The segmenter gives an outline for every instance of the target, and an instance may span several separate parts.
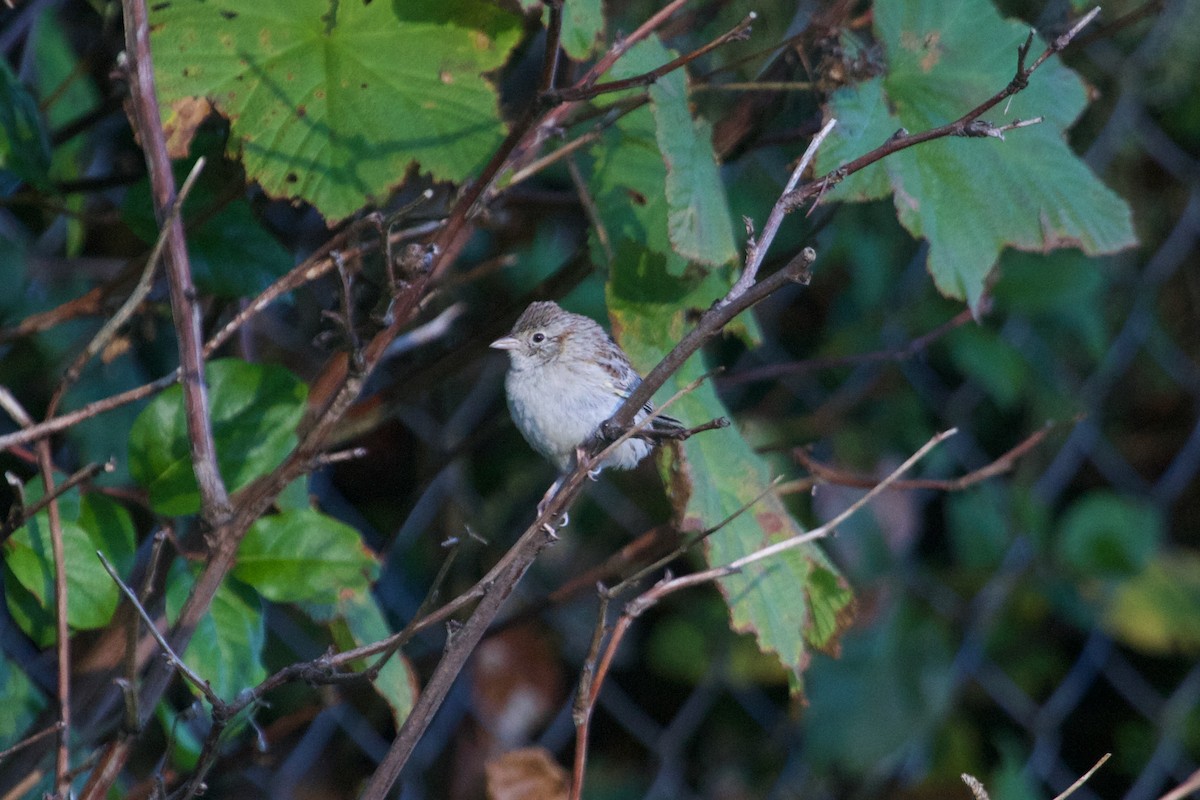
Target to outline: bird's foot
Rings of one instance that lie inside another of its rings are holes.
[[[561,476],[548,490],[538,504],[536,512],[539,518],[543,516],[560,487],[562,482]],[[553,521],[547,521],[543,523],[541,527],[553,538],[557,538],[556,528],[565,527],[569,521],[569,515],[565,511],[558,519],[557,524]]]

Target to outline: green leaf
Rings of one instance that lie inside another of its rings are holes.
[[[977,326],[965,326],[946,336],[946,345],[956,366],[984,389],[1000,409],[1009,410],[1028,396],[1027,387],[1032,377],[1028,368],[1020,353],[993,331]]]
[[[307,388],[284,368],[229,359],[210,362],[206,369],[212,425],[220,471],[231,493],[276,467],[296,444],[294,430],[304,411]],[[132,477],[149,490],[151,504],[156,512],[167,515],[186,515],[200,510],[200,498],[191,463],[190,442],[185,419],[182,388],[176,384],[154,399],[136,419],[129,436],[129,460]]]
[[[596,49],[604,30],[604,18],[601,0],[572,0],[563,4],[563,10],[561,34],[561,46],[573,60],[583,60],[590,56]]]
[[[946,521],[956,559],[966,567],[978,569],[998,569],[1011,537],[1009,518],[1011,503],[1007,487],[994,482],[985,482],[960,492],[949,493],[946,497]]]
[[[0,61],[0,194],[9,194],[21,181],[47,191],[50,187],[49,171],[51,156],[49,137],[36,101],[30,93],[18,80],[6,61]],[[5,176],[5,171],[11,171],[12,176]]]
[[[78,523],[89,534],[94,550],[100,550],[121,575],[126,575],[132,570],[136,546],[136,530],[132,517],[126,508],[107,497],[96,493],[89,493],[80,501]]]
[[[655,122],[649,108],[640,108],[622,117],[593,148],[595,162],[590,173],[589,185],[611,244],[615,248],[628,241],[665,258],[669,275],[681,276],[687,269],[688,261],[675,253],[670,242],[667,223],[668,211],[665,191],[666,167],[658,150]],[[603,249],[593,226],[590,235],[592,258],[597,263],[607,263],[609,256]]]
[[[1104,626],[1126,644],[1145,653],[1156,655],[1181,654],[1193,656],[1200,652],[1200,556],[1193,552],[1175,552],[1158,556],[1143,571],[1121,584],[1111,599],[1103,618]]]
[[[61,523],[67,586],[67,619],[70,626],[77,630],[100,628],[107,624],[116,608],[119,590],[95,555],[96,545],[83,527],[73,520],[62,519]],[[54,569],[48,511],[37,514],[13,534],[5,545],[5,563],[21,586],[34,598],[51,621],[55,613]]]
[[[945,138],[900,151],[848,178],[829,197],[847,200],[879,199],[891,191],[901,223],[914,235],[930,240],[929,269],[940,292],[978,306],[988,275],[1004,247],[1044,252],[1061,247],[1077,247],[1090,255],[1112,252],[1136,244],[1129,207],[1097,178],[1069,148],[1064,133],[1086,106],[1083,83],[1053,57],[1032,76],[1029,87],[987,115],[993,123],[1043,116],[1043,124],[1008,132],[1006,140]],[[834,93],[830,112],[841,124],[818,156],[818,170],[828,171],[878,146],[900,128],[916,132],[953,121],[1007,85],[1016,70],[1016,47],[1024,41],[1029,30],[1020,23],[1002,20],[988,0],[917,0],[879,5],[874,14],[875,33],[887,52],[887,74]]]
[[[1059,524],[1058,539],[1058,555],[1069,565],[1085,574],[1100,577],[1119,577],[1135,575],[1145,569],[1155,554],[1164,535],[1164,524],[1160,510],[1151,505],[1104,491],[1093,491],[1075,502],[1065,513]]]
[[[339,599],[337,606],[341,621],[332,627],[338,646],[345,650],[382,640],[392,633],[376,601],[369,591],[363,590],[352,594],[344,593]],[[416,680],[408,662],[398,651],[388,660],[372,684],[391,708],[396,725],[400,726],[410,713],[417,694]]]
[[[342,592],[355,593],[365,591],[378,574],[378,561],[364,547],[360,537],[355,530],[317,511],[304,509],[261,518],[252,525],[239,548],[233,575],[256,590],[268,599],[277,602],[333,602]]]
[[[152,44],[164,115],[172,104],[193,96],[208,97],[231,122],[232,147],[242,155],[248,176],[273,197],[301,198],[313,204],[332,222],[347,217],[370,200],[379,199],[402,178],[414,161],[438,179],[461,181],[479,169],[503,136],[497,94],[482,75],[501,66],[521,34],[521,18],[482,0],[408,0],[332,3],[321,0],[265,0],[251,4],[226,1],[175,0],[155,5],[151,13]]]
[[[207,166],[198,179],[184,206],[184,213],[188,226],[187,246],[194,279],[198,288],[205,293],[228,298],[255,296],[294,265],[292,257],[259,222],[244,196],[229,202],[226,196],[231,183],[241,180],[228,165],[211,156]],[[139,237],[149,245],[157,239],[160,230],[154,214],[149,181],[145,179],[132,186],[126,195],[122,218]],[[174,164],[176,183],[181,186],[193,164],[179,161]],[[193,155],[200,148],[193,144]]]
[[[711,127],[705,122],[693,119],[688,100],[686,76],[679,70],[657,80],[649,90],[651,110],[655,124],[655,149],[660,152],[665,166],[665,195],[667,207],[667,234],[673,250],[686,260],[712,266],[727,263],[736,256],[730,210],[724,188],[719,176],[711,143]],[[676,55],[663,46],[656,37],[651,37],[630,50],[613,68],[611,75],[615,80],[647,72],[671,60]],[[633,146],[643,147],[644,139]],[[661,193],[662,189],[655,187],[654,193]]]
[[[262,662],[262,652],[265,641],[265,627],[259,598],[245,586],[234,580],[225,580],[214,595],[210,611],[201,619],[182,658],[197,675],[208,682],[217,695],[229,702],[240,692],[253,687],[266,678],[267,674]],[[168,577],[166,596],[168,621],[174,624],[194,583],[194,575],[182,561],[175,561]],[[195,693],[199,692],[189,683],[189,687]]]
[[[125,508],[111,499],[95,493],[82,496],[77,487],[62,494],[57,500],[62,524],[68,595],[68,624],[75,630],[96,629],[108,623],[117,605],[119,590],[94,554],[100,549],[124,574],[131,566],[136,544],[132,518]],[[11,580],[5,580],[6,599],[10,610],[22,629],[43,646],[55,642],[54,568],[49,528],[49,511],[44,510],[36,514],[3,545],[4,560]],[[26,502],[32,504],[45,496],[41,479],[31,479],[24,488]]]
[[[786,667],[799,676],[808,664],[811,648],[835,651],[837,638],[849,621],[852,597],[848,587],[816,545],[810,543],[748,567],[744,572],[719,582],[729,607],[734,630],[753,632],[761,649],[776,653]],[[619,340],[637,367],[645,369],[657,362],[685,333],[688,310],[705,308],[727,289],[731,275],[712,274],[697,283],[668,276],[663,258],[634,247],[624,250],[614,265],[608,301]],[[683,443],[684,460],[667,470],[673,499],[687,529],[698,530],[718,523],[761,495],[771,482],[768,468],[734,427],[704,433]],[[770,493],[707,540],[709,564],[722,565],[803,531],[776,496]],[[673,405],[670,413],[693,425],[727,414],[710,384],[705,384]],[[659,397],[673,393],[705,372],[701,357],[693,356],[667,384]]]
[[[812,667],[810,704],[802,718],[811,748],[808,755],[817,765],[838,767],[856,775],[878,769],[888,769],[900,749],[933,735],[942,722],[952,685],[951,655],[944,632],[924,614],[904,603],[882,609],[885,615],[868,630],[857,630],[844,638],[841,656],[837,661],[816,661]]]
[[[0,656],[0,697],[4,697],[4,702],[0,704],[0,742],[13,743],[19,741],[27,732],[37,714],[45,705],[45,701],[37,687],[28,679],[22,669],[7,658]]]

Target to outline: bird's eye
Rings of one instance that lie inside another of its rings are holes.
[[[543,342],[546,338],[544,334],[539,331],[532,336],[532,340],[535,344]]]

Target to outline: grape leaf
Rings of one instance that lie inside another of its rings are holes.
[[[594,149],[597,160],[591,181],[597,204],[613,241],[641,234],[642,241],[655,252],[673,255],[667,262],[672,275],[682,275],[689,262],[712,266],[727,263],[736,255],[730,211],[712,149],[710,125],[692,118],[687,98],[686,77],[679,71],[660,78],[650,89],[650,110],[638,109],[623,117]],[[642,74],[670,61],[674,55],[653,36],[630,50],[606,77],[620,79]]]
[[[807,544],[758,563],[720,582],[735,630],[753,632],[761,649],[774,652],[799,681],[814,649],[836,651],[838,637],[851,620],[852,596],[848,585],[816,545]],[[717,270],[700,280],[674,278],[666,272],[665,258],[627,241],[615,260],[608,298],[616,335],[636,366],[643,370],[652,366],[686,333],[688,313],[706,308],[727,290],[732,276],[729,270]],[[682,444],[683,458],[666,470],[673,501],[685,527],[695,531],[717,524],[761,496],[771,481],[767,466],[734,427],[702,433]],[[707,540],[708,562],[714,566],[727,564],[764,546],[803,533],[777,496],[769,493]],[[673,404],[671,413],[693,426],[728,413],[708,383]],[[696,354],[668,381],[661,394],[669,396],[705,372],[701,357]]]
[[[828,194],[831,199],[858,200],[878,199],[892,193],[899,219],[909,232],[930,242],[928,268],[940,292],[977,307],[990,272],[1004,247],[1043,252],[1063,247],[1077,247],[1090,255],[1110,253],[1136,244],[1129,207],[1071,151],[1064,133],[1086,106],[1083,82],[1053,57],[1033,74],[1028,88],[984,116],[997,124],[1012,119],[1046,118],[1041,124],[1009,132],[1005,140],[945,138],[900,151],[853,175]],[[877,5],[874,15],[875,31],[887,54],[886,74],[835,92],[829,111],[840,125],[818,155],[818,171],[829,171],[883,143],[900,128],[917,132],[954,121],[1008,84],[1016,71],[1016,50],[1029,33],[1023,24],[1002,20],[988,0],[917,0]],[[1041,42],[1034,40],[1033,54],[1040,52]]]
[[[257,180],[270,196],[306,199],[332,221],[340,220],[397,184],[414,161],[439,179],[464,180],[482,165],[503,136],[496,91],[481,75],[502,65],[520,36],[520,18],[482,0],[419,0],[329,3],[325,0],[264,0],[251,4],[225,0],[172,0],[154,5],[151,15],[152,44],[165,119],[173,104],[204,96],[231,121],[231,147],[241,153],[249,178]]]

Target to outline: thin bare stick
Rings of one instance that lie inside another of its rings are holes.
[[[191,445],[192,464],[201,496],[201,515],[214,530],[223,527],[231,512],[228,493],[217,466],[217,456],[211,425],[202,351],[201,314],[191,273],[183,227],[176,225],[165,225],[166,217],[177,198],[155,87],[154,70],[150,50],[148,11],[145,0],[122,0],[126,37],[126,51],[130,60],[130,101],[134,123],[145,153],[155,208],[167,236],[166,268],[173,318],[178,339],[186,421]]]
[[[1060,794],[1056,796],[1055,800],[1064,800],[1071,795],[1088,780],[1097,771],[1110,759],[1112,753],[1106,753],[1085,773],[1080,777],[1069,787]]]
[[[963,772],[960,777],[964,783],[969,789],[976,800],[990,800],[990,797],[981,781],[971,775]]]
[[[570,141],[546,155],[531,162],[512,174],[505,185],[513,186],[522,182],[537,173],[565,158],[576,151],[597,141],[601,135],[601,130],[592,130]]]
[[[133,606],[155,640],[162,649],[165,657],[190,682],[199,690],[215,709],[227,705],[216,694],[209,683],[193,671],[174,651],[141,603],[136,594],[120,577],[116,570],[101,551],[95,551],[104,569]]]
[[[37,501],[20,510],[20,513],[0,524],[0,545],[7,539],[10,534],[44,508],[54,499],[58,498],[71,489],[89,480],[101,472],[112,472],[115,468],[115,461],[111,459],[103,464],[93,463],[89,464],[72,474],[64,481],[56,486],[53,492],[42,497]]]
[[[989,464],[954,479],[921,479],[899,480],[892,483],[890,488],[897,491],[930,490],[953,492],[960,491],[975,484],[1012,470],[1019,459],[1043,441],[1054,427],[1055,423],[1048,423]],[[802,448],[797,448],[793,453],[794,458],[820,481],[841,486],[857,488],[870,488],[876,485],[875,478],[847,473],[816,461]]]
[[[774,544],[731,562],[729,568],[739,570],[750,564],[827,535],[839,525],[884,491],[917,463],[931,450],[943,441],[957,433],[956,427],[936,434],[896,469],[858,500],[828,522],[810,531]]]
[[[55,434],[72,427],[82,421],[157,393],[174,384],[178,380],[177,373],[159,379],[155,381],[91,403],[75,411],[64,414],[9,434],[0,436],[0,452],[24,445]]]
[[[934,447],[957,431],[950,429],[933,437],[873,490],[825,525],[803,534],[761,549],[729,564],[676,578],[666,578],[627,604],[621,616],[613,627],[598,664],[594,668],[594,677],[587,682],[589,690],[585,699],[577,700],[574,714],[577,732],[575,764],[570,800],[577,800],[581,795],[586,756],[579,753],[587,747],[587,721],[616,652],[633,621],[670,594],[738,573],[746,566],[789,549],[825,536],[839,524],[859,510],[916,463]]]
[[[57,723],[29,736],[24,738],[16,744],[4,750],[0,751],[0,762],[6,758],[41,740],[61,731],[61,723]]]
[[[594,705],[592,701],[592,689],[596,676],[596,666],[605,637],[608,630],[607,617],[611,594],[602,586],[598,586],[599,608],[597,614],[597,621],[580,676],[580,680],[573,706],[573,719],[576,729],[576,743],[569,799],[576,800],[581,797],[583,779],[586,769],[591,716]]]
[[[1162,796],[1159,800],[1181,800],[1190,796],[1200,790],[1200,769],[1193,773],[1182,783],[1167,793]]]
[[[195,162],[177,196],[171,204],[161,225],[161,229],[137,283],[125,301],[101,328],[69,367],[47,406],[46,417],[50,418],[55,415],[67,390],[78,378],[86,364],[109,343],[119,330],[133,314],[151,290],[158,263],[166,246],[170,230],[178,223],[184,202],[194,186],[206,162],[205,157],[200,157]]]
[[[950,136],[988,136],[992,126],[970,127],[979,117],[1008,98],[1027,88],[1031,76],[1049,57],[1065,49],[1076,35],[1098,15],[1100,8],[1096,7],[1082,18],[1065,34],[1056,38],[1031,65],[1025,67],[1025,59],[1032,41],[1033,32],[1019,49],[1016,72],[1008,84],[998,92],[953,122],[914,134],[902,131],[873,150],[788,194],[785,199],[788,212],[801,206],[811,198],[825,192],[850,175],[894,153],[921,143]]]
[[[51,450],[47,441],[42,440],[37,443],[37,461],[44,488],[44,495],[48,500],[48,519],[54,569],[54,580],[57,669],[57,699],[59,703],[59,718],[56,728],[58,732],[55,765],[55,797],[66,797],[70,788],[69,742],[71,723],[70,694],[70,649],[68,619],[68,604],[65,556],[62,528],[58,500],[59,493],[55,485]],[[0,404],[19,424],[28,425],[33,420],[17,399],[6,388],[0,391]]]
[[[752,238],[748,246],[743,272],[728,294],[718,302],[718,306],[726,305],[746,291],[757,279],[758,272],[766,253],[769,249],[788,210],[785,198],[791,194],[812,162],[820,146],[837,124],[837,120],[831,118],[813,138],[796,167],[792,172],[782,194],[773,207],[763,228],[761,236],[757,241]]]
[[[731,29],[718,37],[697,49],[674,59],[648,72],[628,78],[598,84],[580,85],[550,93],[557,102],[587,100],[602,94],[647,86],[652,84],[665,75],[682,68],[713,50],[733,41],[744,40],[757,16],[756,12],[751,12]]]
[[[47,509],[55,574],[56,647],[58,676],[57,682],[59,709],[59,734],[55,770],[55,790],[57,796],[65,798],[70,794],[70,779],[69,744],[71,721],[70,698],[70,633],[68,623],[68,588],[61,517],[55,486],[51,453],[49,444],[45,439],[37,443],[38,464],[47,497],[51,498]]]

